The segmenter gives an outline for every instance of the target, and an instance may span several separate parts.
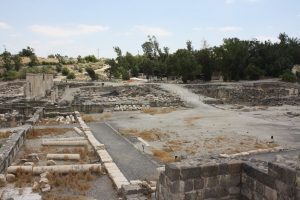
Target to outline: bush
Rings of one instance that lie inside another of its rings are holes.
[[[91,67],[89,67],[85,69],[88,74],[92,80],[98,80],[98,76],[95,72]]]
[[[62,75],[67,76],[70,72],[68,68],[66,67],[65,66],[62,70]]]
[[[246,69],[245,71],[246,73],[247,78],[250,80],[258,80],[264,73],[260,68],[252,64],[249,64]]]
[[[125,80],[129,80],[130,78],[129,74],[127,70],[123,70],[122,73],[122,79]]]
[[[5,72],[3,76],[4,80],[14,80],[19,78],[19,76],[18,72],[14,70],[10,70],[10,71]]]
[[[289,82],[296,82],[297,80],[297,76],[290,71],[291,70],[286,70],[281,76],[282,81]]]
[[[58,73],[62,71],[62,67],[64,67],[60,64],[56,65],[56,70]]]
[[[75,75],[74,72],[71,72],[67,75],[67,79],[75,79]]]

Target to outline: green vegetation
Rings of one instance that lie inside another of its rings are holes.
[[[69,72],[67,76],[67,79],[75,79],[76,78],[74,72]]]
[[[27,72],[34,73],[61,73],[69,79],[75,78],[75,71],[81,73],[85,71],[92,80],[97,80],[100,76],[94,72],[107,63],[110,67],[105,70],[107,77],[127,80],[131,77],[137,77],[141,72],[148,78],[157,77],[159,80],[165,77],[174,78],[180,78],[184,83],[195,80],[200,80],[209,81],[214,77],[218,78],[221,76],[224,81],[255,80],[266,77],[279,77],[284,81],[294,82],[300,79],[300,73],[295,75],[291,73],[292,67],[296,64],[300,64],[300,39],[290,37],[284,33],[280,33],[278,43],[273,43],[270,41],[261,42],[256,40],[241,40],[237,38],[225,38],[220,46],[209,47],[205,41],[200,49],[194,48],[191,41],[186,41],[186,47],[175,51],[171,53],[168,47],[161,47],[155,36],[148,36],[148,39],[141,46],[143,51],[142,55],[134,55],[128,52],[124,53],[119,47],[113,47],[116,54],[116,59],[99,60],[93,55],[89,55],[84,57],[78,56],[76,59],[58,54],[48,56],[48,59],[38,59],[33,48],[29,47],[22,49],[18,54],[13,55],[6,50],[0,55],[0,78],[6,80],[12,80],[18,78],[24,78]],[[73,70],[67,65],[74,65]]]
[[[67,76],[70,72],[70,71],[67,67],[63,67],[62,71],[62,75]]]
[[[93,81],[96,80],[98,80],[98,76],[95,72],[94,69],[90,68],[92,67],[88,67],[85,69],[88,74]]]
[[[218,74],[222,76],[225,81],[252,80],[256,80],[262,77],[280,77],[281,75],[288,76],[285,72],[287,70],[291,71],[294,64],[300,64],[300,40],[297,38],[290,38],[285,33],[279,34],[279,43],[273,43],[269,41],[262,42],[255,40],[242,40],[235,38],[224,39],[223,44],[219,46],[209,47],[205,41],[202,48],[198,50],[193,48],[191,41],[187,41],[185,49],[179,49],[173,53],[169,53],[169,48],[165,47],[161,48],[157,40],[154,36],[148,37],[148,41],[142,44],[143,54],[134,56],[127,51],[124,55],[119,47],[114,47],[117,56],[116,59],[109,59],[105,62],[112,67],[106,70],[106,72],[109,78],[128,78],[126,71],[131,76],[137,76],[139,72],[144,74],[149,78],[155,76],[159,78],[172,76],[173,77],[181,78],[183,82],[192,81],[199,78],[209,82],[214,74]]]
[[[282,75],[281,77],[282,81],[289,82],[296,82],[297,80],[297,76],[290,71],[288,70],[286,70]]]

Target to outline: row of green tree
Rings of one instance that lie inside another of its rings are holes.
[[[202,48],[198,50],[193,48],[191,41],[187,41],[185,49],[179,49],[171,54],[168,47],[161,48],[157,40],[154,36],[148,36],[148,41],[142,44],[143,55],[133,55],[129,52],[123,53],[119,47],[113,47],[117,55],[116,59],[110,59],[106,61],[112,67],[106,70],[109,77],[128,79],[131,76],[137,76],[141,72],[149,78],[155,76],[159,78],[172,76],[173,77],[181,78],[183,82],[192,81],[198,79],[202,79],[205,81],[210,81],[213,75],[217,75],[222,76],[224,81],[252,80],[256,80],[262,77],[278,77],[282,76],[287,80],[296,80],[294,75],[290,71],[295,64],[300,64],[300,40],[297,38],[292,38],[282,32],[278,38],[278,42],[274,43],[267,41],[263,42],[256,40],[242,40],[235,38],[224,39],[220,46],[210,47],[205,42]]]

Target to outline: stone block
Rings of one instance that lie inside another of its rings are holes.
[[[170,192],[173,193],[183,193],[184,191],[184,181],[177,180],[177,181],[170,182],[169,189],[170,187]]]
[[[165,187],[166,187],[167,183],[166,185],[166,177],[164,172],[162,172],[161,174],[160,172],[159,180],[159,184],[160,184]]]
[[[278,194],[283,195],[289,197],[293,197],[295,194],[295,187],[290,185],[288,185],[278,180],[276,180],[275,182],[276,188],[276,192],[277,190]]]
[[[241,191],[240,187],[231,187],[228,189],[229,195],[233,195],[231,196],[235,195],[239,195],[240,193],[240,189]]]
[[[277,200],[277,191],[267,186],[266,185],[264,195],[265,199],[270,200]]]
[[[199,179],[194,179],[194,189],[197,190],[205,188],[204,187],[204,180],[201,178],[197,178]]]
[[[264,199],[263,195],[256,192],[254,192],[252,198],[254,200],[264,200]]]
[[[224,175],[229,173],[229,167],[228,163],[220,163],[219,166],[219,175]]]
[[[234,174],[229,176],[229,181],[228,186],[239,186],[241,183],[241,175],[237,174]]]
[[[265,186],[261,183],[258,181],[256,181],[255,184],[255,191],[260,194],[263,195],[265,191]]]
[[[196,191],[192,191],[192,192],[185,193],[184,200],[197,200],[197,192]]]
[[[169,164],[167,165],[166,165],[165,169],[165,173],[171,181],[179,180],[180,178],[180,168],[174,164]]]
[[[248,176],[260,182],[265,185],[274,189],[275,187],[275,178],[272,176],[270,176],[264,172],[248,164],[244,164],[243,167],[243,173],[244,173]]]
[[[285,166],[281,165],[272,163],[268,163],[268,174],[273,177],[280,180],[281,181],[289,185],[294,185],[296,181],[296,170],[293,169],[284,165]]]
[[[194,179],[187,179],[189,180],[185,180],[184,183],[184,192],[189,192],[193,190],[194,190]]]
[[[143,190],[140,185],[136,184],[131,184],[127,185],[122,185],[121,192],[124,196],[129,195],[141,193],[143,192]]]
[[[202,165],[201,168],[202,176],[205,177],[213,177],[218,175],[219,173],[219,169],[218,165],[214,164],[209,164],[207,165]]]
[[[217,176],[215,177],[210,177],[204,178],[204,186],[205,188],[209,188],[216,187],[219,182],[219,180]]]
[[[242,170],[243,163],[240,161],[232,161],[228,162],[228,172],[231,174],[240,174]]]
[[[248,199],[249,200],[253,199],[252,198],[252,194],[251,190],[247,187],[243,185],[242,184],[241,191],[241,195],[245,197],[244,198]]]
[[[218,196],[217,192],[215,188],[205,188],[204,191],[204,199],[214,198],[218,198]]]
[[[201,176],[201,167],[197,167],[193,166],[194,167],[182,167],[181,170],[180,175],[180,179],[186,180],[184,179],[200,178]]]

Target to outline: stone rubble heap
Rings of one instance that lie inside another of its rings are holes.
[[[187,85],[185,87],[193,91],[195,93],[220,100],[218,102],[211,102],[214,104],[221,104],[220,99],[224,103],[245,105],[248,106],[279,106],[284,104],[291,105],[300,105],[300,87],[296,85],[288,85],[284,83],[280,82],[272,82],[268,83],[255,83],[233,84],[235,83],[209,84]],[[211,103],[209,101],[206,103]]]

